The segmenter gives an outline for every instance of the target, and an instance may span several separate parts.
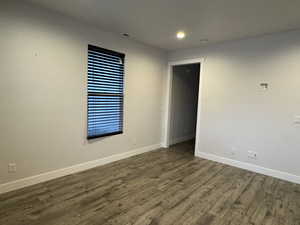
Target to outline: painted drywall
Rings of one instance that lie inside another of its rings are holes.
[[[172,79],[171,109],[170,132],[170,143],[173,144],[188,140],[195,137],[196,131],[197,110],[198,96],[199,82],[199,78],[200,64],[191,64],[187,65],[183,65],[173,66],[172,70],[173,74]]]
[[[300,128],[299,124],[300,108],[300,31],[295,31],[245,40],[229,42],[205,47],[170,52],[169,61],[203,57],[204,59],[201,72],[202,81],[201,96],[201,105],[199,125],[198,147],[196,154],[204,153],[226,158],[231,158],[235,160],[300,176]],[[257,151],[257,160],[248,157],[248,151]],[[264,90],[259,83],[269,83],[269,90]],[[298,119],[298,124],[294,122]]]
[[[1,63],[0,72],[1,131],[0,136],[0,184],[89,161],[127,152],[136,149],[161,143],[162,109],[163,105],[162,92],[166,72],[167,56],[163,51],[111,33],[104,32],[97,28],[77,21],[59,14],[45,10],[21,1],[7,1],[1,2],[0,13],[0,59]],[[90,44],[121,52],[126,53],[125,74],[124,127],[124,134],[96,139],[88,142],[86,138],[87,96],[87,47]],[[8,173],[8,163],[17,163],[17,173]]]

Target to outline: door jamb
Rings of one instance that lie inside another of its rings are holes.
[[[168,148],[170,144],[170,130],[172,98],[172,90],[173,70],[173,66],[200,63],[199,80],[198,102],[197,113],[196,135],[195,142],[195,153],[193,154],[197,155],[196,153],[199,148],[200,123],[201,119],[201,97],[203,89],[203,76],[204,58],[195,58],[191,59],[175,61],[171,61],[168,63],[167,82],[167,86],[166,107],[165,117],[164,132],[164,138],[163,147]]]

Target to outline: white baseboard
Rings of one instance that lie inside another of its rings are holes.
[[[231,159],[203,152],[196,152],[195,156],[206,159],[225,164],[236,167],[254,172],[265,175],[270,176],[277,178],[295,183],[300,184],[300,176],[295,175],[288,173],[280,171],[267,168],[252,164]]]
[[[172,145],[186,141],[190,140],[195,138],[195,134],[191,134],[189,135],[177,138],[174,139],[170,141],[171,146]]]
[[[161,148],[162,144],[156,144],[154,145],[148,146],[137,149],[127,152],[119,154],[114,155],[107,157],[79,164],[73,166],[52,171],[33,176],[21,179],[8,183],[0,184],[0,194],[8,192],[29,186],[47,181],[68,175],[86,170],[103,165],[119,160],[126,158],[143,153],[147,152]]]

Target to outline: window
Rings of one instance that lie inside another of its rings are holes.
[[[89,139],[122,133],[123,129],[123,102],[124,64],[125,55],[124,54],[90,45],[88,47],[88,133],[87,138]]]

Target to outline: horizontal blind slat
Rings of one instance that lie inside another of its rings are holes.
[[[118,77],[105,76],[107,75],[105,74],[101,74],[103,75],[92,76],[88,76],[88,82],[106,82],[110,83],[108,82],[123,83],[124,81],[124,80]]]
[[[92,62],[94,63],[88,63],[88,68],[91,70],[96,69],[100,70],[113,71],[113,72],[120,73],[124,71],[123,67],[119,66],[106,66],[108,65]]]
[[[118,61],[121,57],[116,56],[102,52],[93,50],[94,49],[89,49],[89,53],[93,55],[99,56],[111,59],[111,60],[115,60]]]
[[[124,65],[121,61],[120,59],[116,60],[112,60],[105,57],[98,56],[92,55],[94,54],[89,54],[90,63],[91,62],[97,62],[102,64],[106,64],[112,66],[120,66],[124,67]]]
[[[95,69],[88,68],[88,76],[93,76],[100,77],[105,75],[111,77],[118,78],[123,78],[121,77],[120,77],[120,73],[116,72],[108,71],[103,70]]]

